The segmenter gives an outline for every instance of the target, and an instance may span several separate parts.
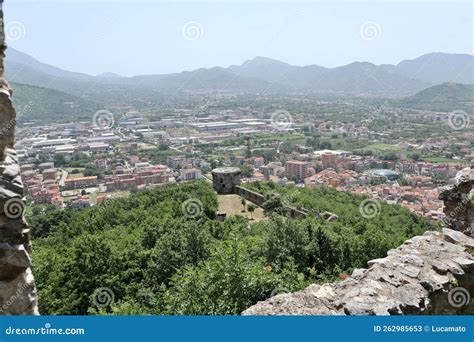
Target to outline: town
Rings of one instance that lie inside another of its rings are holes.
[[[52,124],[25,123],[18,128],[16,148],[21,162],[22,179],[26,187],[28,203],[35,214],[41,214],[47,207],[79,209],[97,205],[110,198],[127,196],[131,192],[166,184],[211,178],[210,173],[215,167],[232,166],[241,168],[242,182],[271,181],[280,185],[312,188],[325,186],[404,206],[414,213],[436,220],[443,220],[442,202],[438,199],[439,189],[460,170],[468,165],[474,156],[469,144],[469,132],[456,129],[450,121],[449,113],[387,106],[338,100],[284,99],[277,109],[267,110],[263,103],[227,108],[222,104],[229,98],[224,97],[207,101],[205,106],[174,108],[160,115],[143,114],[131,107],[111,107],[97,112],[88,122]],[[285,111],[285,100],[288,107],[300,104],[299,110]],[[311,111],[312,106],[319,108],[318,112]],[[233,95],[236,102],[240,95]]]

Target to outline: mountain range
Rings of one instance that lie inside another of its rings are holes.
[[[129,96],[142,97],[181,92],[228,91],[262,93],[328,93],[345,95],[394,96],[412,95],[416,92],[444,82],[452,82],[468,84],[474,84],[474,56],[463,54],[430,53],[411,60],[405,60],[395,65],[377,65],[367,62],[355,62],[341,67],[329,68],[316,65],[296,66],[265,57],[257,57],[247,61],[240,65],[234,65],[226,68],[218,67],[169,74],[126,77],[111,73],[106,73],[96,76],[67,71],[41,62],[32,57],[10,47],[6,54],[6,71],[8,79],[14,82],[54,89],[95,101],[106,98],[112,99],[125,93]]]

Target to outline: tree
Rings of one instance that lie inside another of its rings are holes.
[[[245,212],[246,206],[246,202],[245,198],[242,197],[241,199],[241,203],[243,207],[243,210],[241,211]]]
[[[297,274],[292,270],[285,274],[280,275],[273,272],[266,271],[262,260],[255,262],[250,259],[246,243],[234,236],[230,240],[226,241],[216,248],[210,258],[205,262],[195,267],[187,267],[172,278],[172,285],[165,295],[165,302],[168,309],[167,314],[194,315],[237,315],[250,306],[263,299],[269,297],[274,290],[280,288],[284,282],[286,287],[289,291],[296,288]]]
[[[389,153],[386,153],[381,157],[385,160],[394,161],[398,160],[398,158],[397,154],[392,152],[387,152]]]
[[[408,155],[409,157],[410,158],[415,161],[419,161],[421,157],[420,153],[416,152],[412,153]]]
[[[252,220],[253,220],[253,214],[257,207],[253,204],[249,204],[247,207],[247,210],[250,212]]]
[[[247,165],[242,165],[241,167],[240,165],[241,172],[241,176],[244,178],[248,178],[252,177],[253,173],[253,168],[251,166]]]
[[[64,155],[60,154],[55,154],[54,159],[54,163],[56,167],[62,166],[66,163]]]
[[[324,141],[320,143],[320,148],[323,149],[332,149],[332,145],[331,142],[327,141]]]
[[[262,205],[265,215],[270,216],[273,214],[284,215],[286,212],[285,208],[283,204],[279,195],[271,195]]]
[[[285,141],[280,145],[279,149],[281,153],[288,154],[294,151],[294,144],[290,143],[292,142]]]
[[[252,156],[252,152],[250,142],[250,138],[247,138],[246,141],[246,158],[251,158]]]
[[[325,187],[314,189],[280,186],[272,182],[247,183],[242,185],[265,195],[264,210],[270,219],[260,222],[252,222],[241,216],[230,217],[223,221],[216,220],[215,213],[218,208],[217,197],[209,183],[198,181],[165,186],[130,194],[129,198],[110,200],[103,204],[82,210],[58,210],[51,207],[42,214],[29,218],[34,245],[32,258],[42,311],[46,315],[75,314],[240,314],[242,310],[270,296],[276,288],[285,288],[292,291],[304,288],[310,283],[336,280],[341,273],[350,273],[354,267],[365,267],[368,260],[383,257],[389,249],[397,247],[408,238],[436,228],[429,220],[412,214],[403,207],[381,203],[380,215],[368,220],[360,215],[359,206],[364,198]],[[280,197],[290,193],[293,204],[315,214],[304,218],[293,219],[287,216]],[[90,297],[100,288],[109,288],[114,294],[114,303],[102,309],[97,309]],[[328,223],[316,214],[325,211],[335,213],[339,218]],[[247,207],[253,219],[254,205],[246,201]],[[191,198],[191,207],[181,207]]]
[[[158,149],[161,151],[165,151],[169,150],[169,149],[168,145],[167,145],[163,143],[159,143]]]

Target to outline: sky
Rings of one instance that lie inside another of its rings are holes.
[[[472,0],[430,1],[337,1],[273,1],[269,0],[215,1],[104,0],[5,0],[4,8],[7,39],[9,45],[42,61],[65,69],[94,75],[110,71],[126,76],[145,74],[160,74],[185,71],[199,68],[240,64],[257,56],[269,57],[295,65],[321,65],[327,67],[336,67],[356,61],[367,61],[376,64],[395,64],[405,59],[412,59],[429,52],[467,53],[473,54],[473,31],[474,19]]]

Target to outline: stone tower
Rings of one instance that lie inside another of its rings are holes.
[[[35,284],[31,269],[31,261],[29,255],[31,247],[29,239],[29,230],[23,216],[25,205],[23,201],[24,188],[21,180],[19,163],[14,146],[14,137],[16,113],[11,100],[12,91],[4,77],[5,38],[3,18],[3,0],[0,0],[0,315],[38,315],[37,298]]]
[[[213,185],[214,189],[220,194],[231,194],[235,192],[235,186],[240,185],[240,178],[241,170],[236,167],[223,167],[221,168],[217,168],[213,170],[212,169]]]

